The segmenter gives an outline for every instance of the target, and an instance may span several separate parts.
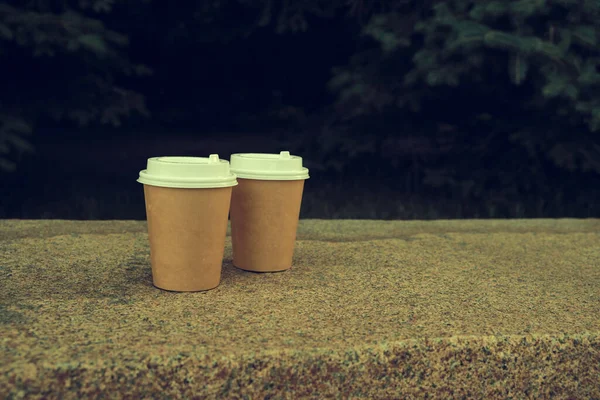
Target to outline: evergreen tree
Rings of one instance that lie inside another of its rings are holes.
[[[332,149],[322,157],[322,168],[338,167],[353,158],[371,154],[394,154],[385,149],[404,135],[403,121],[412,121],[411,129],[431,138],[437,145],[447,139],[454,142],[454,152],[465,154],[453,165],[441,155],[437,160],[438,168],[425,169],[421,179],[431,185],[453,187],[465,195],[482,194],[493,180],[506,191],[533,192],[534,187],[553,186],[547,175],[546,182],[532,182],[531,176],[542,176],[543,165],[549,162],[564,170],[600,173],[600,141],[597,134],[600,128],[600,2],[593,0],[514,0],[492,1],[452,0],[420,2],[395,1],[385,13],[374,13],[363,28],[363,49],[354,56],[349,65],[335,70],[330,86],[337,96],[334,134],[318,137],[319,146]],[[488,174],[473,171],[473,165],[491,165]],[[451,128],[431,130],[431,120],[439,127]],[[381,131],[387,129],[388,137],[381,139]],[[349,142],[363,143],[359,146],[345,146]],[[453,115],[448,115],[444,108],[453,109]],[[518,166],[513,160],[524,160]]]
[[[128,42],[127,36],[111,29],[103,22],[103,18],[113,10],[115,0],[88,0],[66,1],[41,0],[31,1],[14,0],[0,3],[0,66],[2,74],[2,90],[0,94],[0,170],[12,170],[20,153],[34,150],[27,139],[40,119],[46,117],[58,120],[69,120],[81,125],[97,121],[107,124],[118,125],[123,117],[134,111],[147,114],[143,96],[120,85],[116,81],[120,75],[143,76],[150,72],[148,68],[130,61],[125,52]]]
[[[261,28],[269,29],[276,33],[301,32],[311,27],[308,21],[311,17],[326,18],[333,16],[336,11],[347,6],[346,0],[296,2],[288,0],[232,0],[160,2],[144,0],[121,2],[114,0],[11,0],[0,3],[0,69],[3,89],[0,93],[0,170],[13,170],[20,153],[34,151],[28,139],[40,118],[72,121],[80,125],[95,123],[118,125],[122,118],[134,112],[148,115],[143,96],[119,84],[119,76],[144,76],[150,73],[150,68],[132,62],[127,55],[128,36],[134,29],[139,35],[158,29],[164,46],[175,46],[188,49],[198,43],[224,43],[247,36]],[[120,11],[124,15],[135,15],[136,21],[147,21],[140,26],[132,27],[128,21],[119,21],[115,15]]]

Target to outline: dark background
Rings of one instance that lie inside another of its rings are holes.
[[[523,1],[305,1],[184,1],[178,2],[97,0],[55,1],[0,1],[0,218],[145,219],[143,189],[135,180],[149,157],[164,155],[207,156],[215,152],[225,159],[235,152],[278,152],[284,149],[301,156],[312,177],[306,183],[301,218],[380,218],[387,219],[600,217],[600,141],[599,6],[594,1],[566,7],[562,1],[537,2],[532,9],[523,8]]]

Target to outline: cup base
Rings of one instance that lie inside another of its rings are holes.
[[[182,290],[178,289],[169,289],[161,287],[153,283],[153,286],[158,289],[169,292],[178,293],[187,293],[202,292],[206,292],[214,289],[220,286],[220,283],[216,286],[205,289],[191,289],[193,290],[186,289]]]
[[[260,273],[273,273],[284,272],[291,269],[291,267],[283,268],[285,269],[269,270],[253,270],[240,267],[234,264],[231,264],[236,268],[245,271],[249,272]]]

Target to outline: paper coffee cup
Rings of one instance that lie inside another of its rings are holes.
[[[238,178],[238,185],[233,189],[230,216],[234,266],[245,270],[257,272],[273,272],[286,270],[291,268],[304,184],[304,180],[309,178],[308,169],[303,167],[301,157],[293,156],[287,151],[283,151],[279,154],[259,154],[255,153],[235,154],[231,155],[231,170]]]
[[[174,291],[199,291],[212,289],[218,286],[220,281],[232,188],[237,184],[235,175],[230,172],[229,161],[219,159],[218,155],[214,154],[207,158],[199,157],[157,157],[148,159],[147,169],[140,172],[138,182],[144,184],[144,188],[150,247],[153,284],[158,288]]]

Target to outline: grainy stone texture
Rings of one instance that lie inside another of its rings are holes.
[[[153,288],[145,222],[128,221],[0,221],[0,398],[148,398],[455,398],[600,398],[600,220],[366,221],[303,220],[300,224],[293,269],[281,273],[261,274],[236,270],[231,263],[231,240],[227,239],[221,286],[211,291],[199,293],[172,293]]]

